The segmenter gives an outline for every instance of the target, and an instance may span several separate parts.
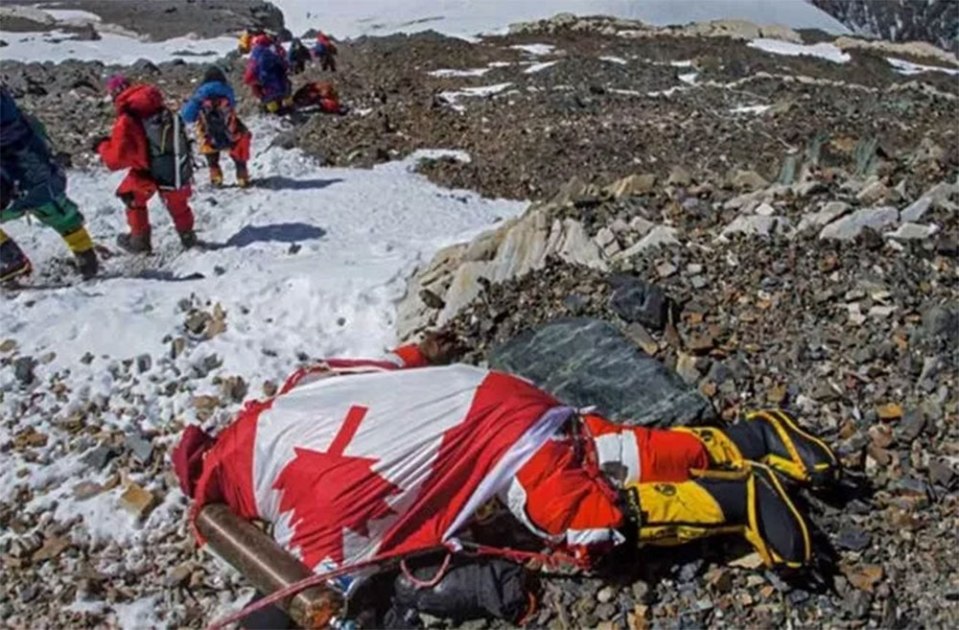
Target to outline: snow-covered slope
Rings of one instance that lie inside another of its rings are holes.
[[[384,34],[394,32],[413,32],[431,29],[448,34],[465,36],[500,31],[512,23],[546,18],[561,12],[569,12],[579,15],[606,15],[639,20],[656,25],[681,24],[725,18],[745,19],[760,24],[782,24],[795,28],[818,28],[831,33],[847,33],[847,29],[838,21],[804,0],[356,0],[352,2],[319,3],[314,0],[273,0],[283,11],[287,23],[295,31],[312,27],[326,30],[340,37]]]
[[[219,249],[181,253],[169,219],[156,200],[151,208],[159,263],[150,269],[169,276],[205,275],[202,280],[180,282],[136,279],[109,279],[58,290],[33,290],[2,302],[6,334],[17,338],[24,353],[57,352],[57,361],[67,367],[87,352],[124,358],[164,352],[163,338],[183,325],[176,303],[194,293],[220,302],[230,312],[230,329],[213,347],[235,370],[262,369],[264,347],[285,356],[276,370],[286,371],[295,352],[376,354],[392,341],[393,302],[404,291],[404,275],[421,255],[431,255],[436,248],[520,211],[521,203],[485,200],[474,193],[443,190],[410,171],[415,159],[386,164],[373,170],[322,169],[296,152],[272,148],[252,161],[252,174],[260,183],[256,189],[213,191],[204,183],[193,199],[201,239],[215,244]],[[121,207],[113,192],[123,174],[72,173],[68,192],[85,212],[92,235],[112,248],[115,235],[125,228]],[[3,225],[42,268],[50,257],[66,255],[61,241],[52,230],[20,222]],[[133,258],[121,257],[106,263],[120,273]],[[270,132],[261,125],[254,143],[265,147]]]
[[[813,4],[835,17],[858,34],[893,41],[927,41],[948,50],[959,51],[959,2],[951,0],[808,0]]]

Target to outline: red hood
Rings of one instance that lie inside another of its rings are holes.
[[[139,84],[129,87],[118,95],[114,102],[117,113],[127,112],[138,117],[148,117],[164,107],[163,96],[155,86]]]

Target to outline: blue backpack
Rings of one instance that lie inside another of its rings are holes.
[[[258,82],[262,85],[273,84],[282,79],[286,71],[283,61],[273,48],[266,48],[258,54],[257,63],[257,76]]]

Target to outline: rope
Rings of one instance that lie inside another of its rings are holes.
[[[445,557],[443,562],[431,580],[422,581],[416,578],[408,569],[405,559],[400,562],[400,568],[403,574],[415,588],[420,589],[431,588],[439,583],[447,573],[453,553],[448,552]]]

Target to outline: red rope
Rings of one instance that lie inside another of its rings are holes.
[[[434,576],[430,580],[422,581],[416,578],[408,569],[405,559],[400,562],[400,568],[404,575],[416,589],[430,588],[438,584],[445,576],[450,564],[453,553],[449,552],[446,555],[442,564]]]
[[[564,565],[569,565],[584,570],[590,567],[587,559],[555,551],[547,553],[517,550],[463,542],[465,543],[460,543],[464,550],[471,550],[473,555],[481,555],[505,558],[520,564],[530,561],[537,561],[552,570]]]

